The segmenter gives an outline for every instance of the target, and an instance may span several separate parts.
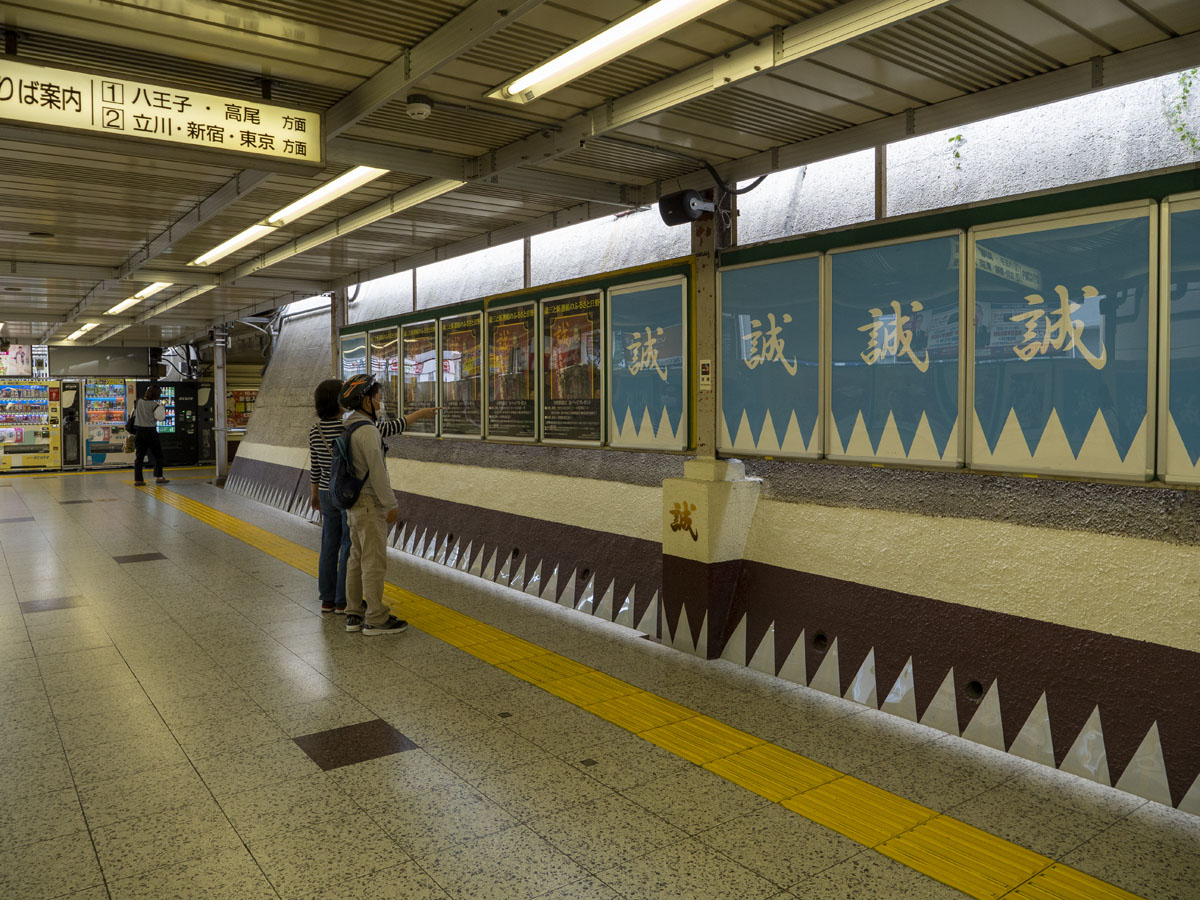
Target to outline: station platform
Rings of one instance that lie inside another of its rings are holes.
[[[206,898],[313,900],[605,900],[711,900],[1019,898],[1023,900],[1196,900],[1200,895],[1200,818],[725,662],[697,660],[624,629],[421,559],[390,550],[388,600],[412,625],[404,635],[371,637],[345,632],[343,618],[319,613],[315,576],[319,531],[313,524],[211,486],[211,470],[176,470],[169,486],[134,488],[129,471],[0,479],[0,716],[2,720],[0,897],[24,900]]]

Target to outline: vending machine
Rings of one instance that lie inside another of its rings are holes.
[[[85,465],[89,468],[105,468],[133,465],[134,455],[122,452],[126,434],[125,425],[132,408],[125,378],[88,378],[84,384],[84,429]]]
[[[166,465],[171,466],[195,465],[199,458],[198,382],[157,382],[161,392],[160,401],[166,410],[166,417],[157,425]],[[152,382],[140,381],[136,383],[137,396],[142,397]]]
[[[63,380],[61,384],[60,399],[61,425],[60,437],[61,455],[61,466],[64,471],[82,469],[84,464],[83,455],[82,411],[83,407],[83,383],[78,380]]]
[[[61,465],[60,426],[61,406],[60,385],[58,381],[23,379],[0,379],[0,471],[10,471],[16,469],[59,469]]]

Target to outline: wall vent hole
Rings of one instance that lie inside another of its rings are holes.
[[[520,550],[519,552],[519,548],[514,547],[511,554],[513,559],[515,559],[519,556]]]
[[[586,583],[590,575],[590,569],[583,569],[580,577],[582,581]]]
[[[827,635],[823,632],[818,631],[813,635],[812,642],[814,648],[821,651],[827,649],[829,643]]]
[[[984,691],[981,682],[973,680],[968,682],[965,688],[966,694],[968,698],[974,701],[980,700],[983,696]]]
[[[447,545],[449,545],[453,543],[454,539],[454,534],[449,534],[446,540]]]

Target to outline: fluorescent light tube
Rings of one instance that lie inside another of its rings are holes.
[[[613,60],[724,4],[729,0],[660,0],[622,19],[590,38],[574,46],[519,77],[503,88],[502,95],[523,102],[528,102]]]
[[[236,251],[275,230],[274,226],[257,224],[250,227],[191,261],[188,265],[206,266]]]
[[[141,301],[148,298],[173,285],[173,283],[165,282],[155,282],[139,291],[130,297],[115,305],[106,311],[104,315],[117,315]]]
[[[387,173],[387,169],[357,166],[309,193],[267,218],[268,224],[278,227],[285,225]]]
[[[88,332],[97,327],[96,323],[86,323],[68,337],[68,340],[74,341]]]

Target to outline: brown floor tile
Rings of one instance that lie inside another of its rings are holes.
[[[362,762],[416,748],[416,744],[381,719],[370,721],[328,730],[298,737],[293,740],[322,770],[327,770]]]
[[[86,599],[81,596],[63,596],[53,598],[24,601],[19,603],[21,612],[27,614],[80,607],[89,605]]]
[[[162,553],[155,552],[149,553],[119,556],[112,556],[113,560],[120,564],[160,560],[167,559]]]

